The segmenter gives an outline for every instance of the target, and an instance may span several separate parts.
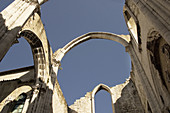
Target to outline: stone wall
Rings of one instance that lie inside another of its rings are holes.
[[[127,81],[123,84],[121,84],[111,88],[113,92],[114,101],[115,109],[116,113],[144,113],[143,107],[141,103],[141,101],[139,97],[138,93],[134,84],[132,81],[133,80],[128,80],[130,81]]]
[[[91,102],[91,92],[87,92],[85,96],[86,97],[81,97],[81,98],[75,101],[73,105],[69,106],[69,113],[91,113],[91,105],[92,107]]]
[[[131,57],[132,63],[131,79],[122,84],[110,88],[107,85],[108,91],[112,97],[116,113],[166,113],[170,112],[170,67],[169,69],[170,61],[170,23],[169,19],[170,3],[168,0],[126,0],[125,3],[124,12],[125,20],[129,29],[130,37],[128,35],[128,43],[126,43],[121,39],[120,43],[121,43],[125,46]],[[0,25],[1,29],[0,36],[0,62],[8,50],[15,42],[15,41],[19,36],[18,34],[21,29],[20,35],[26,38],[27,41],[31,44],[34,60],[34,66],[6,72],[0,73],[0,112],[11,112],[12,106],[18,96],[24,92],[27,96],[23,110],[25,112],[46,113],[50,112],[59,113],[93,113],[93,109],[95,109],[92,102],[92,92],[88,92],[85,96],[75,101],[74,104],[68,107],[57,79],[57,70],[55,74],[51,74],[52,67],[51,58],[53,54],[47,39],[43,25],[41,21],[38,2],[18,0],[15,0],[12,4],[0,13]],[[114,37],[113,41],[117,41],[120,37],[116,34],[116,38]],[[77,44],[77,41],[73,40],[73,44],[70,49]],[[55,62],[59,69],[60,60]],[[109,39],[111,35],[107,33],[108,39]],[[100,34],[101,38],[107,34],[102,35]],[[78,39],[78,43],[83,41]],[[96,36],[100,35],[96,32]],[[57,55],[56,59],[60,57]],[[48,82],[52,79],[51,83]],[[99,90],[103,87],[99,87]]]
[[[111,87],[112,93],[113,93],[112,96],[115,109],[115,112],[118,113],[144,113],[144,110],[142,104],[135,86],[132,80],[127,80],[125,83]],[[93,113],[91,110],[96,108],[92,108],[92,100],[91,102],[92,95],[91,97],[92,93],[90,92],[89,92],[84,96],[86,97],[81,97],[81,98],[75,101],[73,105],[69,106],[69,113]]]
[[[170,84],[168,79],[169,79],[168,75],[164,73],[169,73],[167,66],[169,61],[170,63],[170,59],[167,59],[168,55],[170,53],[169,49],[166,56],[163,51],[166,44],[166,48],[170,48],[169,43],[170,45],[169,36],[165,35],[168,34],[170,30],[168,26],[169,26],[170,21],[166,18],[168,17],[169,19],[169,12],[167,15],[167,11],[170,11],[169,7],[167,6],[170,2],[169,1],[159,0],[143,1],[145,0],[126,0],[125,7],[124,6],[125,17],[126,23],[130,23],[130,19],[130,18],[134,18],[134,23],[130,24],[138,26],[135,32],[131,32],[131,26],[127,24],[129,30],[131,35],[131,43],[139,60],[144,72],[143,76],[137,71],[137,67],[133,67],[133,62],[132,65],[132,71],[133,75],[132,77],[143,106],[146,113],[154,112],[155,113],[166,112],[170,112],[170,100],[170,95],[169,88],[168,88]],[[137,33],[137,39],[134,37]],[[166,59],[166,63],[164,62],[165,58]]]

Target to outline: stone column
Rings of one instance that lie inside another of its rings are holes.
[[[139,76],[140,80],[141,83],[144,90],[144,92],[150,104],[151,108],[153,112],[154,113],[161,113],[161,109],[155,95],[153,90],[150,84],[146,74],[140,61],[137,56],[133,47],[131,46],[133,45],[129,45],[129,48],[127,49],[129,54],[130,54],[131,59],[134,66],[134,70],[136,70],[138,74],[135,76]]]

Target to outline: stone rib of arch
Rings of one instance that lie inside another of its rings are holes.
[[[130,36],[128,35],[119,35],[107,32],[91,32],[86,34],[85,34],[73,40],[66,45],[61,49],[60,49],[55,52],[53,57],[55,61],[60,62],[66,53],[70,51],[71,49],[77,45],[78,45],[88,40],[93,39],[105,39],[115,41],[121,44],[125,47],[128,47],[130,40]]]

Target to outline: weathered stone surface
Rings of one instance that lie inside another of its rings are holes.
[[[91,99],[92,101],[91,96],[91,92],[89,92],[84,96],[86,97],[81,97],[80,99],[75,101],[73,105],[69,106],[69,113],[91,113],[92,111],[91,107],[92,105]]]
[[[129,80],[127,81],[123,84],[118,85],[114,87],[112,87],[112,91],[116,93],[114,94],[113,95],[114,99],[115,103],[114,101],[115,109],[116,113],[144,113],[144,110],[136,88],[133,82],[131,81],[133,80]]]
[[[16,106],[22,106],[22,113],[77,113],[95,113],[94,96],[95,94],[102,89],[106,90],[112,96],[112,103],[113,113],[170,113],[170,43],[170,2],[167,0],[126,0],[123,12],[124,16],[130,35],[117,35],[112,33],[100,32],[93,32],[85,34],[75,39],[59,50],[53,53],[48,41],[40,15],[40,5],[46,2],[48,0],[16,0],[0,13],[0,61],[1,61],[11,46],[17,42],[17,38],[24,37],[31,46],[34,62],[34,66],[0,73],[0,112],[6,113],[7,112],[12,112]],[[92,92],[88,92],[85,96],[75,101],[74,105],[68,106],[67,104],[57,79],[58,70],[60,67],[60,63],[65,54],[77,45],[90,39],[106,39],[119,42],[121,44],[125,47],[131,58],[132,64],[131,79],[122,84],[113,87],[109,87],[103,84],[99,84]],[[17,98],[25,95],[25,99],[19,99]]]

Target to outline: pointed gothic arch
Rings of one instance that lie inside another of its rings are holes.
[[[101,90],[103,90],[107,91],[110,95],[111,96],[112,108],[113,113],[115,113],[115,110],[113,100],[112,93],[113,95],[112,91],[109,86],[108,86],[104,84],[100,84],[94,88],[91,94],[91,100],[92,98],[91,103],[91,112],[94,113],[95,113],[95,102],[94,98],[97,93]]]
[[[32,51],[33,55],[34,62],[35,72],[37,76],[38,79],[39,77],[42,81],[47,82],[47,80],[49,76],[49,67],[51,62],[50,61],[51,53],[50,55],[51,49],[49,43],[47,39],[43,23],[42,23],[40,15],[38,13],[34,13],[34,15],[33,15],[28,19],[26,23],[23,27],[19,34],[21,36],[25,38],[31,46]]]
[[[44,84],[48,82],[50,76],[50,72],[51,54],[52,54],[50,46],[46,36],[44,27],[39,14],[35,12],[34,15],[30,16],[22,27],[20,31],[16,34],[18,35],[14,37],[16,38],[13,42],[13,45],[16,39],[22,37],[24,37],[29,44],[30,44],[33,56],[34,64],[34,79],[33,83],[31,86],[33,89],[31,91],[33,94],[31,100],[31,102],[35,102],[34,101],[39,95],[39,90],[43,89],[44,88],[39,88],[44,86],[46,89],[46,87]],[[5,43],[8,45],[10,44],[10,41],[7,42],[4,42]],[[17,79],[17,77],[16,77],[12,79]],[[9,39],[10,40],[10,37],[8,37]],[[6,47],[9,48],[11,47]],[[33,107],[32,105],[31,107]]]
[[[34,15],[30,16],[22,28],[18,33],[15,40],[13,42],[14,45],[16,43],[14,42],[18,39],[16,38],[24,37],[29,44],[30,44],[33,56],[34,64],[34,72],[35,78],[38,78],[45,82],[47,82],[47,80],[49,76],[50,65],[51,61],[50,62],[51,57],[51,53],[50,55],[51,49],[45,33],[44,27],[39,14],[38,13],[34,13]],[[4,42],[8,44],[9,43],[10,45],[10,42]],[[35,80],[38,81],[38,80],[39,79]]]

